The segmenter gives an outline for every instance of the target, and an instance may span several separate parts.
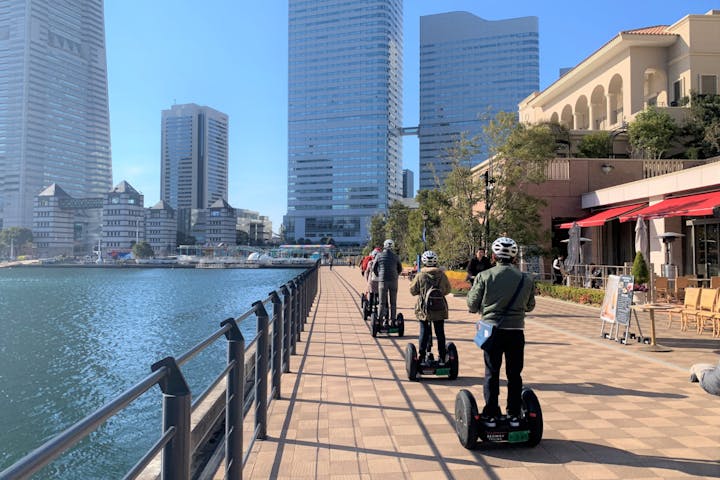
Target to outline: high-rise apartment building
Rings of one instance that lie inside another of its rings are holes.
[[[403,169],[403,198],[413,198],[415,193],[414,186],[414,171],[407,169]]]
[[[33,204],[37,195],[54,183],[61,184],[67,194],[77,197],[101,197],[112,187],[112,181],[103,0],[3,0],[0,4],[0,130],[0,227],[20,226],[29,228],[33,227]]]
[[[453,166],[449,151],[464,132],[469,137],[480,134],[488,116],[492,116],[501,111],[517,112],[518,103],[539,88],[539,41],[537,16],[494,21],[489,21],[466,12],[451,12],[442,14],[423,16],[420,20],[420,117],[418,137],[420,149],[419,189],[430,189],[440,187]],[[476,157],[466,160],[466,166],[477,164],[486,157],[488,151],[482,147]]]
[[[337,243],[366,242],[370,217],[386,210],[390,203],[402,195],[401,149],[402,105],[402,0],[325,0],[319,1],[289,0],[288,212],[284,220],[287,239],[333,237]]]
[[[168,110],[162,110],[161,145],[161,199],[176,211],[179,231],[188,235],[192,227],[192,209],[207,209],[218,200],[226,200],[228,196],[228,116],[209,107],[193,104],[174,105]]]

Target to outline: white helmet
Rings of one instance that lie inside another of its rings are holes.
[[[436,266],[438,265],[438,256],[434,251],[428,250],[423,253],[421,257],[422,264],[429,267]]]
[[[508,237],[500,237],[493,242],[492,247],[492,251],[496,258],[501,259],[512,259],[517,256],[518,252],[518,246],[516,242],[512,239]]]
[[[383,248],[386,249],[394,249],[395,247],[395,242],[391,239],[387,239],[384,241]]]

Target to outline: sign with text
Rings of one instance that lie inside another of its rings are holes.
[[[627,275],[620,276],[612,275],[608,275],[605,294],[601,308],[601,321],[629,325],[630,319],[634,282],[633,276]]]

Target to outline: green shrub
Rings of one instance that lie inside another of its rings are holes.
[[[560,285],[554,285],[548,282],[536,282],[536,290],[539,295],[563,300],[581,304],[601,306],[604,296],[604,290],[598,289],[592,289],[576,287],[571,287]]]

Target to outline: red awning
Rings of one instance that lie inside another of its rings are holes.
[[[617,207],[616,207],[601,211],[583,219],[575,221],[580,227],[588,227],[601,226],[606,222],[612,220],[617,217],[642,207],[646,204],[642,203]],[[560,225],[560,229],[568,229],[572,227],[573,222],[568,222]]]
[[[623,222],[636,219],[640,215],[648,219],[681,216],[698,216],[713,215],[713,208],[720,205],[720,191],[716,191],[687,196],[670,198],[636,211],[620,216],[620,221]]]

